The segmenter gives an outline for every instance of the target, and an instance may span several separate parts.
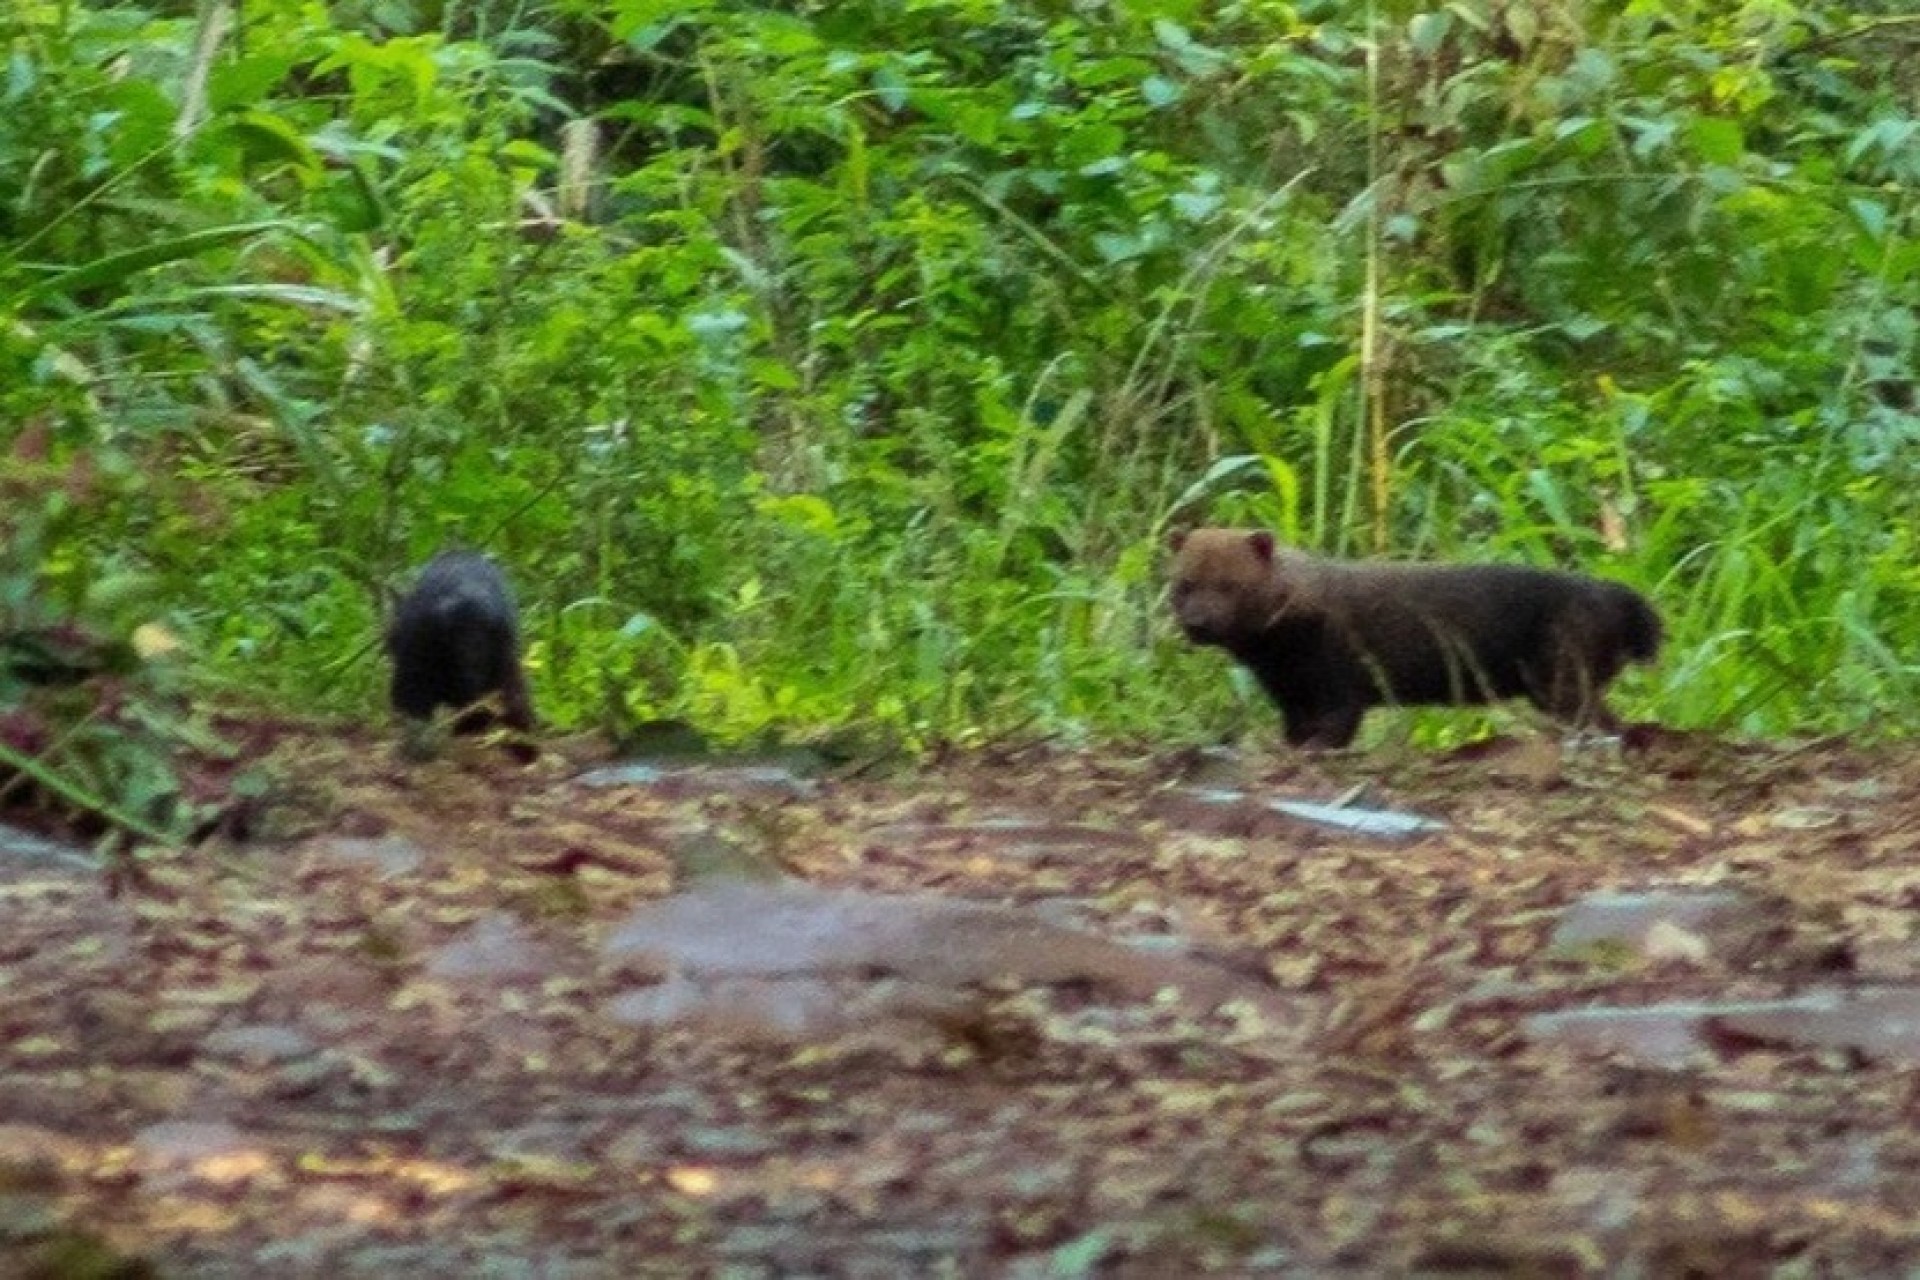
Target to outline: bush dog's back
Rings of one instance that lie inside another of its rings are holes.
[[[504,575],[489,558],[476,552],[455,551],[439,554],[425,566],[412,590],[397,605],[385,639],[393,665],[390,699],[397,714],[412,719],[426,718],[439,706],[464,711],[455,728],[467,732],[487,727],[493,717],[484,710],[466,710],[484,698],[499,694],[502,721],[515,730],[530,731],[535,721],[520,661],[517,610]]]
[[[1661,642],[1660,618],[1643,596],[1621,584],[1571,573],[1508,565],[1427,565],[1323,559],[1280,547],[1265,530],[1202,528],[1175,536],[1171,602],[1182,629],[1193,643],[1221,647],[1253,673],[1283,714],[1289,743],[1311,747],[1341,747],[1351,742],[1368,707],[1376,705],[1471,704],[1521,695],[1568,724],[1610,727],[1615,723],[1602,698],[1607,685],[1629,661],[1651,661]]]

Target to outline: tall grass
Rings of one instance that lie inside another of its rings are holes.
[[[79,5],[19,8],[15,116],[0,116],[0,187],[22,193],[0,228],[7,419],[56,418],[64,448],[126,478],[85,527],[61,525],[64,563],[136,564],[164,586],[165,611],[214,680],[300,705],[376,714],[380,598],[410,565],[452,540],[496,551],[520,583],[538,695],[550,719],[615,728],[677,714],[731,738],[877,721],[912,738],[1043,732],[1200,738],[1273,724],[1255,692],[1173,635],[1160,593],[1164,534],[1180,521],[1259,523],[1319,552],[1551,563],[1615,575],[1651,593],[1670,622],[1667,658],[1620,686],[1629,713],[1746,732],[1917,727],[1916,408],[1910,385],[1920,290],[1911,105],[1890,88],[1898,51],[1875,32],[1852,39],[1853,72],[1807,61],[1802,30],[1847,31],[1844,5],[1749,13],[1738,50],[1716,19],[1593,9],[1546,28],[1500,11],[1439,10],[1404,25],[1336,5],[1319,14],[1146,4],[1095,19],[1018,6],[661,9],[585,3],[547,29],[536,5],[493,34],[336,27],[320,9],[241,10],[233,31]]]

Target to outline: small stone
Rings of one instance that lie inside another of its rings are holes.
[[[1706,962],[1711,952],[1706,940],[1669,920],[1659,920],[1648,929],[1643,941],[1643,950],[1648,959],[1655,961],[1678,961],[1696,965]]]
[[[1632,891],[1612,891],[1589,894],[1566,909],[1547,942],[1550,950],[1566,953],[1605,944],[1619,944],[1652,959],[1681,959],[1699,963],[1714,953],[1734,962],[1756,955],[1761,948],[1777,941],[1788,930],[1786,904],[1737,889],[1670,886]]]
[[[167,1121],[148,1126],[135,1134],[134,1149],[144,1163],[161,1166],[181,1165],[246,1150],[247,1142],[240,1130],[225,1122]]]
[[[1663,1065],[1678,1066],[1704,1054],[1732,1054],[1751,1047],[1851,1051],[1871,1060],[1907,1064],[1920,1063],[1920,988],[1907,987],[1855,992],[1827,989],[1776,1000],[1713,1002],[1678,1002],[1647,1006],[1602,1006],[1535,1015],[1525,1021],[1525,1032],[1532,1040],[1619,1053]]]
[[[315,860],[374,871],[383,878],[407,875],[418,870],[424,859],[424,851],[418,845],[402,836],[390,835],[371,838],[328,836],[311,841],[305,847],[306,856]]]
[[[203,1051],[212,1057],[230,1059],[251,1067],[264,1067],[284,1063],[311,1055],[317,1048],[306,1035],[294,1028],[281,1025],[256,1024],[225,1029],[209,1034],[203,1043]]]
[[[554,969],[553,957],[518,919],[501,911],[483,917],[451,942],[439,949],[426,964],[426,973],[436,978],[451,980],[487,979],[504,981],[538,979]]]
[[[596,788],[643,786],[670,797],[681,798],[718,794],[754,797],[801,798],[814,794],[817,784],[780,765],[747,764],[667,766],[651,762],[639,761],[593,769],[574,778],[577,785]]]
[[[49,839],[7,824],[0,824],[0,866],[17,866],[40,870],[55,869],[81,877],[98,875],[101,869],[99,862],[84,849],[67,843]]]
[[[1789,807],[1776,812],[1769,819],[1770,825],[1778,829],[1793,831],[1814,830],[1837,825],[1844,821],[1845,815],[1838,810],[1823,806],[1806,805]]]

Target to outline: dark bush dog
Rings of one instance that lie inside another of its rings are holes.
[[[1374,705],[1469,704],[1521,696],[1568,725],[1613,728],[1617,723],[1602,701],[1606,686],[1629,661],[1652,661],[1661,642],[1661,620],[1645,598],[1624,585],[1569,573],[1505,565],[1422,565],[1328,560],[1277,547],[1271,532],[1204,527],[1173,538],[1172,606],[1185,635],[1196,644],[1218,646],[1251,671],[1283,715],[1288,742],[1305,747],[1342,747],[1352,742],[1366,709]]]
[[[439,554],[425,566],[412,590],[398,602],[385,637],[392,663],[391,700],[395,712],[412,721],[424,720],[443,706],[456,712],[455,732],[476,732],[492,726],[496,713],[482,701],[498,698],[498,720],[514,730],[528,732],[535,726],[530,697],[520,662],[517,610],[505,577],[492,561],[479,553],[456,551]]]

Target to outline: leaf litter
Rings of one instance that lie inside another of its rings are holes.
[[[1889,1272],[1920,1264],[1918,1140],[1920,1027],[1920,753],[1823,741],[1789,749],[1677,734],[1643,735],[1631,753],[1507,751],[1500,742],[1449,755],[1047,750],[952,755],[889,779],[813,776],[802,787],[722,763],[614,773],[612,757],[553,756],[525,769],[477,749],[409,768],[376,738],[280,725],[268,767],[303,789],[277,828],[216,852],[148,853],[120,896],[76,853],[29,844],[1,858],[0,1262],[9,1274],[317,1275],[952,1274],[1229,1274]],[[1421,818],[1390,833],[1284,816],[1273,801]]]

